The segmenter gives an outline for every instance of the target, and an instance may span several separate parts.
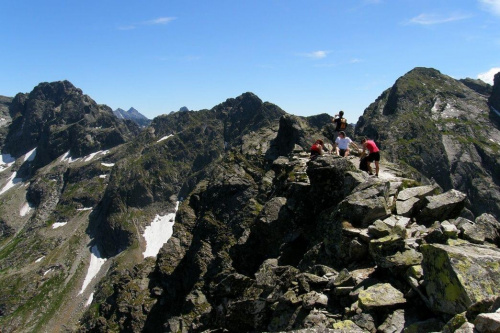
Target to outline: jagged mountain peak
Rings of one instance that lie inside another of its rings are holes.
[[[131,107],[126,111],[120,108],[117,109],[112,112],[120,119],[125,119],[130,120],[134,122],[140,126],[148,126],[151,122],[152,121],[142,114],[137,110],[135,108]]]
[[[9,108],[12,122],[2,151],[16,157],[22,155],[36,147],[39,148],[35,160],[35,164],[41,166],[51,162],[55,158],[70,150],[74,157],[81,156],[102,149],[106,149],[128,140],[134,132],[139,130],[131,125],[120,122],[115,118],[110,108],[104,105],[99,105],[92,99],[68,81],[48,82],[38,84],[29,94],[17,94]]]

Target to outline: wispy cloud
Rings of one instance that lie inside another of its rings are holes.
[[[168,23],[176,19],[175,17],[161,17],[159,18],[158,18],[144,22],[144,24],[149,25],[163,25]]]
[[[176,19],[175,17],[162,17],[150,20],[128,25],[118,27],[119,30],[132,30],[138,28],[139,26],[150,25],[164,25]]]
[[[322,59],[327,57],[328,53],[330,53],[330,51],[329,51],[317,50],[319,51],[315,51],[308,53],[304,53],[300,55],[303,56],[314,59]]]
[[[500,0],[479,0],[479,2],[484,9],[485,10],[492,13],[493,15],[500,16]]]
[[[478,74],[477,78],[493,86],[494,80],[493,81],[495,74],[499,73],[500,71],[500,67],[496,67],[492,68],[486,72]]]
[[[422,13],[406,22],[406,24],[429,25],[433,25],[447,23],[466,19],[470,17],[469,15],[455,13],[455,14],[448,15],[446,16],[435,14]]]

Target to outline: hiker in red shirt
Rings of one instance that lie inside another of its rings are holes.
[[[367,164],[370,176],[371,175],[373,175],[371,164],[374,160],[376,169],[375,176],[378,177],[379,172],[379,168],[380,154],[379,149],[373,140],[370,140],[366,138],[362,138],[361,142],[363,146],[363,152],[361,156],[362,159],[365,155],[367,150],[369,151],[369,155],[367,157]]]
[[[320,155],[323,155],[323,150],[326,150],[324,143],[321,139],[318,139],[312,146],[310,150],[311,153],[310,158],[313,159]]]

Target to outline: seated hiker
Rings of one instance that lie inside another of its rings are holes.
[[[324,142],[320,139],[318,139],[311,147],[310,151],[311,155],[310,156],[311,158],[315,158],[320,155],[323,155],[323,150],[325,149],[324,144]]]
[[[366,162],[368,170],[370,175],[373,175],[371,164],[374,160],[376,169],[375,176],[378,177],[379,171],[380,152],[379,149],[373,140],[370,140],[366,138],[364,138],[360,141],[363,145],[363,152],[361,156],[361,160],[366,154],[366,150],[370,151],[369,152],[368,156],[366,158]]]
[[[351,144],[357,149],[359,149],[357,145],[348,137],[347,138],[344,131],[340,131],[338,136],[335,141],[336,149],[336,154],[345,157],[349,156],[350,148],[349,150],[349,145]]]

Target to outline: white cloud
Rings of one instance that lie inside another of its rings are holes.
[[[324,51],[320,50],[318,51],[316,51],[304,54],[304,56],[314,59],[321,59],[326,58],[327,54],[331,52],[327,51]]]
[[[495,67],[493,68],[492,68],[486,72],[478,74],[477,78],[491,85],[493,85],[494,82],[493,79],[495,75],[496,74],[500,72],[500,67]]]
[[[441,24],[466,19],[471,16],[460,14],[452,14],[448,16],[444,16],[432,14],[423,13],[415,17],[414,17],[407,22],[407,24],[430,25]]]
[[[148,21],[144,22],[144,24],[151,25],[159,25],[166,24],[176,19],[175,17],[161,17]]]
[[[159,18],[154,19],[147,21],[141,22],[141,23],[126,25],[118,27],[119,30],[132,30],[137,28],[138,26],[143,25],[164,25],[176,19],[176,17],[161,17]]]
[[[500,16],[500,0],[479,0],[480,3],[485,10],[492,13],[494,15]]]

